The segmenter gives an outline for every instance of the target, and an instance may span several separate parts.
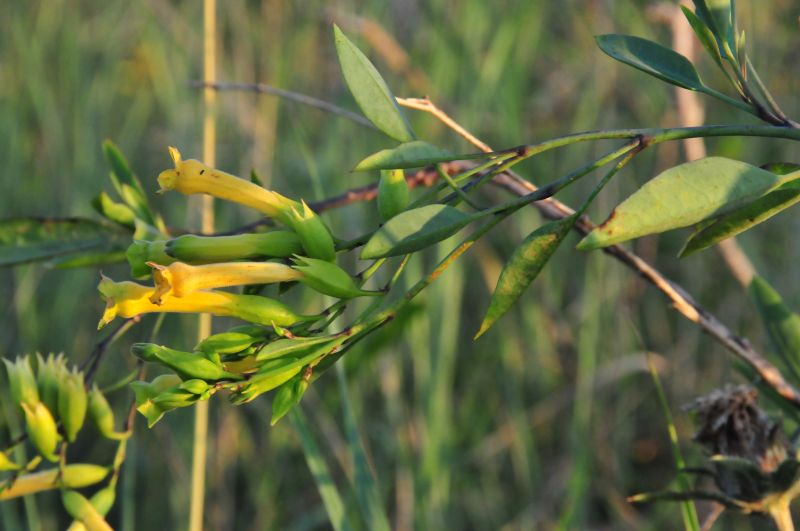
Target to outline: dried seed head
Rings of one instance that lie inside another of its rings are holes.
[[[788,444],[779,425],[771,420],[757,405],[758,391],[754,388],[742,385],[737,387],[729,386],[713,391],[707,395],[697,399],[686,408],[697,413],[699,427],[693,438],[713,454],[737,457],[751,460],[759,465],[760,469],[765,473],[773,472],[787,458]]]

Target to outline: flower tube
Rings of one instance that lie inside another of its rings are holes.
[[[179,262],[165,266],[154,263],[148,263],[153,269],[153,276],[156,286],[150,298],[151,303],[161,305],[164,299],[168,295],[181,298],[196,291],[225,287],[256,284],[265,284],[298,280],[303,277],[302,273],[284,264],[265,262],[246,262],[222,263],[194,266]]]
[[[298,323],[317,320],[320,316],[316,315],[309,316],[297,314],[281,302],[266,297],[251,295],[242,295],[213,291],[197,291],[186,297],[170,297],[160,305],[153,304],[150,299],[154,292],[154,288],[128,281],[116,282],[104,276],[97,287],[106,302],[106,308],[97,328],[101,328],[117,317],[130,318],[144,313],[161,312],[190,313],[208,313],[218,316],[232,317],[268,326],[290,326]]]

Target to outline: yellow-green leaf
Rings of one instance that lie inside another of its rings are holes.
[[[452,236],[472,220],[472,217],[452,207],[440,204],[436,204],[405,211],[392,218],[375,233],[366,244],[361,254],[361,259],[372,259],[402,255],[417,251]]]
[[[462,155],[454,155],[448,151],[423,141],[414,141],[404,143],[394,148],[381,150],[365,158],[355,166],[354,171],[384,170],[417,168],[448,161],[484,158],[490,155],[485,153]]]
[[[794,180],[786,183],[776,189],[748,204],[708,223],[701,224],[698,228],[689,238],[679,253],[679,257],[685,257],[747,230],[796,204],[800,199],[800,172]]]
[[[575,214],[566,218],[548,223],[534,230],[517,248],[507,262],[499,277],[486,314],[479,330],[475,336],[475,340],[482,335],[503,315],[509,310],[539,273],[552,256],[574,224],[577,218]]]
[[[765,194],[791,179],[739,161],[717,157],[711,157],[677,166],[665,171],[645,184],[616,208],[605,222],[596,228],[579,243],[578,250],[588,250],[603,247],[642,236],[666,231],[695,224],[712,217],[724,215]]]
[[[399,108],[393,95],[377,70],[368,59],[347,37],[338,27],[334,24],[334,35],[337,53],[340,63],[343,75],[350,91],[364,114],[378,129],[390,137],[401,142],[407,142],[413,140],[414,136],[408,123]]]

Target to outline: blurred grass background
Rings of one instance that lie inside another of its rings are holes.
[[[630,507],[624,497],[639,491],[666,487],[674,475],[667,434],[644,353],[653,352],[690,464],[701,456],[689,441],[693,426],[679,406],[723,383],[739,380],[725,351],[669,309],[662,298],[623,267],[600,254],[577,254],[573,235],[515,309],[481,341],[471,342],[504,260],[541,219],[529,208],[496,230],[422,295],[407,313],[346,356],[345,365],[350,402],[393,529],[672,529],[681,526],[678,506]],[[625,0],[381,1],[294,2],[229,0],[220,4],[220,80],[263,82],[357,109],[339,75],[330,26],[334,20],[368,53],[398,96],[429,96],[475,134],[497,148],[587,129],[677,125],[671,87],[613,62],[594,47],[593,34],[627,32],[669,44],[669,31],[652,16],[657,2]],[[177,145],[188,158],[200,156],[201,93],[186,84],[201,77],[201,2],[161,0],[5,1],[0,19],[0,212],[3,217],[92,215],[89,199],[110,186],[99,143],[108,137],[119,145],[150,192],[156,190],[155,175],[170,164],[165,146]],[[330,525],[292,422],[269,428],[269,398],[235,409],[220,399],[212,401],[206,525],[208,529],[324,529]],[[255,168],[273,188],[291,196],[319,199],[377,179],[376,175],[350,174],[353,163],[391,142],[344,119],[267,96],[226,92],[220,95],[218,166],[241,176]],[[95,269],[60,271],[34,265],[0,271],[0,354],[65,351],[76,361],[85,358],[98,338],[94,328],[102,306],[94,288],[99,275]],[[117,504],[109,520],[123,529],[181,529],[187,521],[192,412],[178,410],[150,431],[139,421]],[[750,302],[713,250],[678,262],[681,233],[638,241],[632,246],[762,351],[767,348]],[[800,116],[796,1],[772,0],[767,8],[751,0],[738,2],[751,56],[789,116]],[[301,407],[356,527],[363,528],[352,483],[354,467],[345,431],[342,397],[333,370],[315,383]],[[780,290],[789,304],[800,309],[800,288],[790,273],[800,254],[798,217],[791,211],[742,236],[741,243],[761,273]],[[597,220],[642,182],[683,159],[681,147],[672,143],[647,152],[613,181],[591,210]],[[59,529],[68,522],[56,495],[36,497],[37,511],[18,502],[0,505],[2,529]],[[708,143],[709,152],[751,162],[800,161],[789,142],[718,138]],[[610,146],[583,145],[534,159],[519,170],[537,183],[546,183]],[[374,206],[367,203],[324,214],[337,236],[352,237],[378,222]],[[100,383],[110,383],[134,366],[126,347],[148,337],[151,319],[116,344],[101,367]],[[473,150],[431,117],[408,112],[419,137],[460,152]],[[152,198],[172,227],[197,225],[196,215],[183,197],[169,194]],[[164,344],[192,345],[194,319],[169,316],[159,339]],[[256,219],[255,214],[217,202],[217,226],[222,230]],[[709,101],[707,123],[752,123],[753,118]],[[403,279],[413,283],[449,246],[414,257]],[[109,460],[113,446],[82,438],[74,455]],[[725,517],[721,529],[757,529],[765,523]],[[588,192],[591,179],[562,194],[573,205]],[[705,80],[722,85],[705,57],[698,66]],[[128,405],[128,392],[112,396],[121,413]],[[125,266],[105,269],[114,279],[128,277]]]

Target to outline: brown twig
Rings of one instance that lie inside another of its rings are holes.
[[[291,101],[322,110],[329,113],[341,116],[370,129],[376,130],[375,126],[363,116],[314,97],[304,94],[275,87],[267,84],[257,83],[211,82],[196,80],[188,81],[189,86],[193,88],[211,88],[217,91],[239,91],[273,95]]]
[[[800,406],[800,392],[785,380],[779,370],[754,350],[746,340],[736,335],[715,316],[703,308],[682,288],[668,279],[640,257],[618,245],[603,248],[603,252],[615,258],[638,274],[664,294],[676,310],[687,319],[699,326],[736,356],[754,369],[763,381],[788,401]],[[493,152],[491,147],[473,135],[428,98],[396,98],[399,105],[429,113],[483,152]],[[511,170],[495,176],[492,183],[517,195],[526,195],[538,189],[535,185]],[[573,209],[553,197],[532,203],[546,218],[554,220],[566,217],[574,213]],[[246,84],[218,83],[207,86],[221,90],[247,90],[272,94],[302,102],[297,93],[290,93],[292,97],[283,95],[284,91],[271,87],[269,91],[258,89],[259,85]],[[584,235],[596,227],[586,215],[575,224],[574,229]],[[323,102],[334,109],[333,113],[361,123],[353,117],[341,112],[342,109]],[[338,199],[337,206],[350,203],[359,199]],[[366,193],[354,197],[369,197]],[[318,103],[313,106],[323,109]],[[348,196],[347,192],[338,198]]]
[[[671,281],[649,264],[635,254],[618,245],[614,245],[602,249],[605,253],[615,258],[634,271],[664,294],[678,312],[690,321],[698,325],[731,352],[753,368],[765,383],[771,387],[786,400],[800,406],[800,392],[785,380],[779,370],[754,350],[746,340],[736,335],[712,314],[700,306],[683,288]],[[398,98],[398,104],[428,112],[446,124],[453,124],[458,127],[450,127],[476,147],[484,151],[492,151],[491,147],[475,137],[428,99],[419,99],[409,100]],[[536,186],[513,172],[509,171],[494,178],[494,183],[517,195],[522,196],[537,190]],[[573,209],[553,197],[545,200],[532,203],[548,219],[561,219],[574,213]],[[587,216],[583,216],[575,225],[575,230],[584,235],[589,233],[595,226]]]
[[[108,348],[120,337],[141,320],[139,316],[122,321],[107,337],[97,343],[87,359],[81,364],[80,369],[84,371],[84,384],[87,389],[90,387],[101,360]]]

